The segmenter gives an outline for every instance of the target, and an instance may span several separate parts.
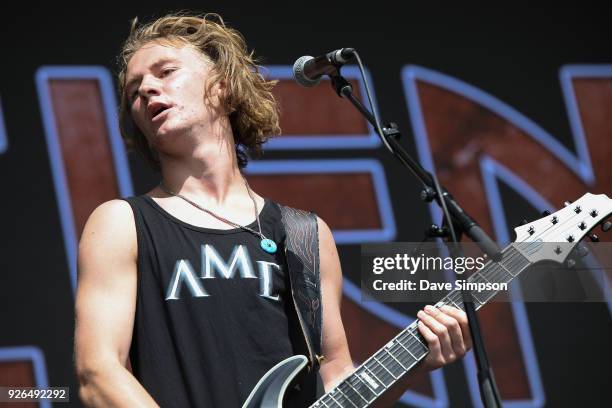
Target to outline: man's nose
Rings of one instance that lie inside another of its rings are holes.
[[[148,75],[143,78],[140,87],[139,91],[142,96],[146,98],[154,96],[160,95],[161,84],[159,80],[152,76]]]

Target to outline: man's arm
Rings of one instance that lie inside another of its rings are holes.
[[[325,357],[320,368],[320,372],[326,392],[330,391],[335,385],[354,370],[340,313],[340,305],[342,297],[342,273],[335,243],[331,231],[324,221],[318,218],[319,234],[320,270],[323,314],[323,353]],[[439,309],[429,306],[417,313],[419,320],[418,327],[427,342],[430,352],[422,361],[376,401],[375,406],[390,406],[401,397],[418,372],[427,372],[462,358],[472,345],[466,316],[463,311],[446,306]]]
[[[126,369],[131,341],[135,310],[137,282],[137,245],[135,225],[131,208],[126,201],[114,200],[101,205],[91,214],[85,226],[79,245],[77,290],[76,297],[75,359],[77,376],[80,384],[79,396],[87,407],[154,407],[158,405],[130,372]]]
[[[322,351],[324,358],[320,367],[320,373],[326,393],[330,391],[340,379],[344,378],[354,370],[341,317],[340,308],[342,297],[342,271],[335,243],[331,231],[324,221],[318,218],[320,270],[323,321],[322,334]]]

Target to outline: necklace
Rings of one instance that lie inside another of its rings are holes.
[[[169,195],[175,196],[182,199],[193,206],[224,222],[237,228],[240,228],[261,237],[260,246],[265,252],[272,254],[277,251],[277,245],[273,240],[266,237],[262,232],[260,223],[258,206],[246,179],[243,177],[249,196],[253,202],[254,205],[258,231],[246,226],[235,223],[221,216],[191,200],[183,195],[174,192],[166,188],[162,182],[160,182],[159,186],[162,191]]]

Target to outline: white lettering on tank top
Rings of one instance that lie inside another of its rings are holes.
[[[214,278],[213,273],[214,270],[218,271],[224,278],[229,279],[233,277],[237,268],[239,270],[242,278],[256,278],[253,272],[253,268],[248,251],[247,247],[243,245],[235,246],[230,258],[230,263],[225,263],[213,246],[207,244],[202,246],[202,265],[205,267],[202,279],[209,279]]]
[[[240,279],[260,279],[260,285],[259,296],[276,301],[280,301],[280,294],[273,294],[273,270],[282,270],[279,264],[263,261],[257,261],[259,277],[255,275],[252,261],[246,245],[236,245],[226,263],[213,246],[207,244],[201,246],[201,253],[202,261],[201,276],[197,277],[190,262],[185,259],[178,260],[176,264],[166,292],[166,301],[180,299],[181,287],[185,284],[193,297],[204,297],[211,296],[205,289],[203,280],[220,278],[227,279],[233,279],[238,271]]]
[[[167,291],[166,300],[180,299],[180,291],[182,283],[186,284],[193,297],[202,297],[209,296],[208,294],[200,283],[195,275],[192,265],[188,260],[181,259],[176,262],[173,274]]]

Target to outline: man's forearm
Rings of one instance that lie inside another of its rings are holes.
[[[158,405],[144,388],[128,370],[118,363],[112,363],[106,366],[97,366],[96,368],[88,370],[82,370],[79,374],[80,385],[79,396],[86,407],[158,407]]]

